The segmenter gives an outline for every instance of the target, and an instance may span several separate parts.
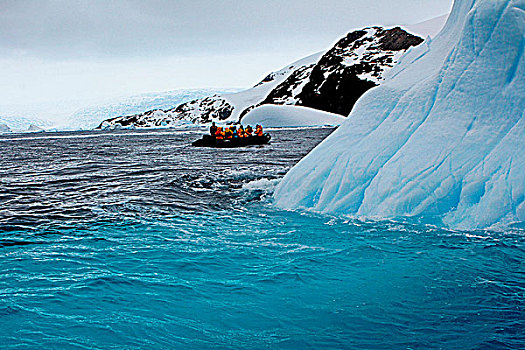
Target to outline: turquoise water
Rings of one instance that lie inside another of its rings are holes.
[[[60,137],[1,137],[0,176],[0,342],[3,348],[245,348],[249,349],[272,348],[303,349],[334,348],[412,349],[443,348],[477,349],[523,348],[525,341],[525,244],[523,228],[498,231],[455,232],[415,223],[346,219],[279,210],[271,205],[271,191],[281,176],[331,130],[301,130],[301,141],[287,131],[275,132],[273,145],[233,151],[188,148],[187,144],[196,134],[168,132],[97,134],[70,133]]]

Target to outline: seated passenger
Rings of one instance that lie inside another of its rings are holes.
[[[252,128],[249,124],[245,129],[245,133],[247,137],[253,136],[252,135],[253,130]]]
[[[233,135],[233,134],[230,128],[226,128],[225,132],[224,133],[225,138],[228,139],[232,139]]]
[[[224,133],[222,129],[222,127],[217,127],[215,134],[215,138],[218,140],[220,140],[224,139]]]
[[[255,135],[260,137],[263,136],[263,130],[261,125],[257,124],[256,126]]]
[[[243,138],[247,136],[246,135],[242,125],[240,125],[238,131],[237,129],[237,134],[239,138]]]
[[[238,138],[237,130],[236,126],[231,126],[230,129],[232,133],[232,137],[234,138]]]

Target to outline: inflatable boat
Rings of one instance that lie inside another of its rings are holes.
[[[262,136],[253,136],[240,138],[224,139],[217,139],[213,136],[209,135],[203,135],[203,137],[193,142],[192,145],[196,147],[203,147],[226,148],[243,147],[247,146],[268,144],[271,138],[271,137],[267,132]]]

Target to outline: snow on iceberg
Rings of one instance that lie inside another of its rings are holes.
[[[242,124],[249,125],[253,125],[260,124],[267,128],[294,127],[336,126],[340,125],[346,118],[339,115],[310,108],[297,106],[283,105],[263,105],[251,111],[241,120]]]
[[[524,58],[525,0],[457,0],[446,25],[433,41],[409,50],[382,85],[367,92],[358,102],[347,120],[330,136],[294,167],[277,187],[274,197],[277,205],[286,208],[306,208],[321,212],[374,217],[418,216],[437,219],[439,223],[453,228],[472,229],[525,220],[525,68]]]

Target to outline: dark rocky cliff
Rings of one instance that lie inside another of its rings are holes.
[[[412,46],[416,46],[423,42],[423,39],[409,33],[398,27],[391,29],[385,29],[378,27],[374,27],[352,32],[335,44],[333,48],[324,54],[319,61],[313,68],[300,92],[295,97],[295,104],[322,110],[347,116],[358,98],[369,89],[380,84],[383,73],[394,65],[397,60],[396,54],[402,53]],[[301,81],[292,74],[288,79],[273,90],[260,104],[279,104],[294,97],[293,93]]]

